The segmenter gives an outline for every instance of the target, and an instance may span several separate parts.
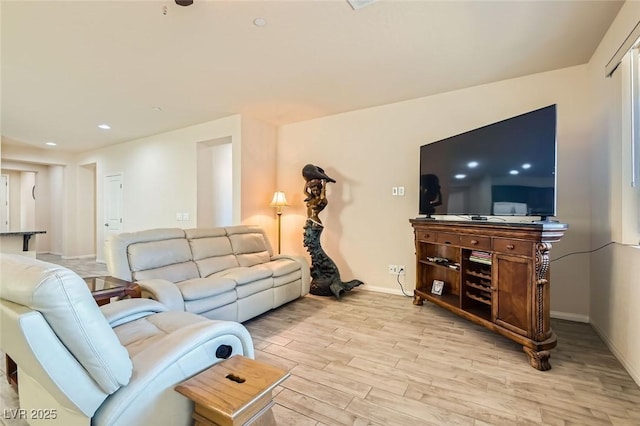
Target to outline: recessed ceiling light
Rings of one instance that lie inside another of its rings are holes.
[[[521,166],[523,169],[527,169],[531,168],[531,164],[527,163],[526,163]]]
[[[111,128],[112,127],[107,124],[102,124],[98,125],[99,128],[105,130],[110,130]]]
[[[454,177],[457,179],[462,179],[466,178],[466,175],[464,174],[456,174]]]
[[[267,23],[267,21],[263,18],[256,18],[253,20],[253,24],[258,27],[264,27]]]
[[[58,145],[54,142],[50,141],[51,142],[46,142],[46,145],[50,146],[54,146]]]
[[[517,170],[511,170],[509,173],[512,175],[518,175],[519,173],[519,171]]]
[[[467,165],[469,168],[473,168],[477,167],[479,163],[476,161],[472,161],[467,164]]]

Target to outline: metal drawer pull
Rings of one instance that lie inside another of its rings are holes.
[[[515,248],[516,247],[512,244],[509,244],[505,247],[510,250],[511,250]]]
[[[476,240],[471,240],[471,245],[477,245],[478,243],[478,241]]]

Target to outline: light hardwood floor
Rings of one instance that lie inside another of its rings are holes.
[[[551,352],[551,371],[541,372],[531,368],[520,346],[433,305],[413,306],[411,298],[371,292],[358,288],[339,300],[309,295],[245,323],[254,340],[256,359],[290,370],[292,376],[275,389],[274,414],[279,425],[540,425],[640,425],[640,389],[588,324],[551,320],[558,337],[558,347]],[[2,373],[2,408],[12,408],[17,402]],[[3,420],[3,424],[16,426],[20,423]]]
[[[640,425],[640,389],[588,324],[553,319],[552,325],[558,336],[558,347],[551,352],[551,371],[542,372],[531,368],[520,346],[483,328],[470,323],[434,305],[413,306],[411,298],[354,290],[342,300],[309,296],[245,323],[254,339],[256,358],[290,370],[292,374],[277,391],[275,413],[282,425],[458,425]]]

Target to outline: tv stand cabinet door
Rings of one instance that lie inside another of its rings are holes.
[[[531,284],[533,277],[533,265],[530,258],[526,258],[506,255],[496,254],[493,269],[496,290],[492,307],[492,317],[494,323],[511,331],[530,338],[532,330],[531,319]]]

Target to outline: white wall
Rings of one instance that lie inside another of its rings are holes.
[[[64,179],[64,166],[55,166],[50,166],[50,179],[49,186],[50,196],[49,201],[50,221],[47,230],[50,244],[49,251],[54,254],[63,255],[63,241],[64,237],[62,200],[64,199],[64,190],[65,186]],[[83,235],[79,238],[87,237]]]
[[[75,205],[78,211],[75,233],[78,237],[75,246],[77,255],[92,257],[96,256],[96,243],[95,236],[97,227],[96,216],[96,166],[93,162],[88,164],[83,164],[77,167],[77,178],[78,186],[75,199]]]
[[[212,147],[211,169],[212,191],[211,197],[214,201],[213,210],[214,214],[212,226],[227,226],[233,224],[233,212],[232,208],[233,197],[232,182],[233,170],[231,166],[232,162],[232,156],[231,143],[219,145]]]
[[[592,156],[590,164],[590,184],[593,218],[590,248],[595,249],[614,240],[622,241],[622,229],[629,227],[623,223],[622,204],[622,193],[631,191],[627,164],[630,156],[623,148],[621,107],[622,103],[620,69],[610,78],[604,77],[604,68],[626,37],[640,20],[640,2],[626,2],[589,63],[589,86],[593,96],[589,130]],[[640,311],[637,307],[640,302],[640,248],[615,244],[594,252],[590,256],[592,274],[591,279],[590,318],[592,324],[633,377],[640,385]]]
[[[201,228],[211,227],[226,226],[233,223],[233,175],[232,146],[230,141],[225,139],[208,142],[202,142],[198,144],[197,163],[197,226]]]
[[[262,225],[270,229],[272,221],[267,219],[271,213],[268,203],[275,184],[275,127],[237,115],[85,153],[79,156],[79,163],[95,163],[97,180],[96,202],[97,223],[103,223],[103,178],[110,173],[123,173],[123,232],[163,227],[193,228],[197,226],[198,143],[219,139],[230,139],[232,148],[233,225],[242,223]],[[98,228],[97,243],[97,256],[99,260],[103,259],[104,234]],[[175,215],[179,213],[189,213],[189,220],[179,222]]]
[[[276,189],[277,142],[278,132],[275,127],[248,117],[242,117],[242,149],[240,153],[242,176],[242,222],[254,224],[261,226],[266,230],[273,245],[276,241],[276,219],[275,210],[268,206]]]
[[[98,224],[104,223],[103,189],[105,176],[115,173],[123,173],[123,231],[127,232],[160,227],[173,227],[188,228],[195,227],[197,223],[197,143],[222,137],[230,137],[233,144],[239,144],[240,116],[227,118],[112,146],[80,155],[79,162],[96,164],[96,215]],[[103,259],[104,233],[103,227],[98,227],[96,238],[97,259]],[[189,213],[189,221],[178,221],[175,214],[179,213]]]
[[[25,171],[20,173],[20,228],[23,230],[33,230],[36,226],[36,207],[35,198],[36,172]]]
[[[292,205],[283,216],[283,252],[303,252],[302,229],[306,216],[303,201],[301,169],[307,162],[321,166],[337,183],[328,185],[328,207],[320,214],[324,224],[323,247],[340,269],[343,280],[361,279],[368,287],[390,292],[400,292],[395,276],[387,274],[387,264],[406,265],[405,289],[410,292],[415,286],[415,263],[412,231],[408,219],[418,215],[419,149],[421,145],[555,103],[558,107],[558,219],[571,227],[565,237],[551,251],[552,258],[574,251],[588,250],[590,246],[590,204],[588,182],[589,147],[587,137],[587,66],[583,65],[409,101],[283,126],[280,130],[278,146],[278,186],[286,191]],[[586,321],[589,313],[589,256],[571,256],[552,264],[551,309],[558,315]],[[391,196],[393,186],[405,186],[405,197]]]

